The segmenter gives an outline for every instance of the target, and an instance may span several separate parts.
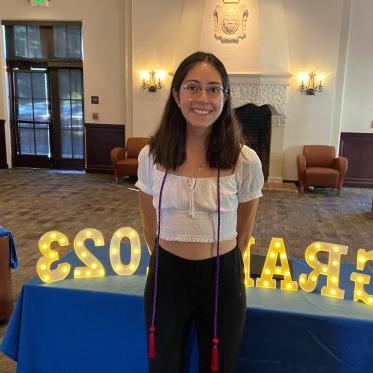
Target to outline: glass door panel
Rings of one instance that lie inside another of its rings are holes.
[[[17,150],[17,154],[21,156],[26,155],[31,156],[50,157],[50,108],[48,84],[48,77],[46,69],[40,69],[23,71],[16,68],[13,70],[15,117]]]
[[[74,69],[58,69],[59,107],[61,128],[61,156],[65,159],[84,159],[84,137],[83,133],[84,129],[83,114],[82,76],[82,73],[80,69]]]
[[[35,140],[34,136],[33,125],[29,123],[25,123],[19,122],[18,125],[19,143],[20,149],[20,153],[24,155],[34,155],[35,145]]]

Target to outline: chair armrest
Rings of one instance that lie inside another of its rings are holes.
[[[121,160],[126,158],[126,150],[122,147],[116,147],[111,150],[111,162],[113,166],[114,167],[117,163],[117,161]]]
[[[348,159],[345,157],[339,157],[334,160],[334,168],[339,171],[340,175],[340,179],[343,180],[345,176],[347,170],[348,164]]]
[[[306,159],[304,155],[302,154],[297,156],[297,165],[298,179],[300,191],[300,193],[304,193],[304,187],[306,166]]]
[[[297,161],[298,179],[304,180],[303,179],[306,169],[306,159],[304,155],[298,155],[297,157]]]

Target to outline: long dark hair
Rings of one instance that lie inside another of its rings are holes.
[[[169,170],[174,170],[184,162],[186,158],[185,144],[186,142],[186,122],[184,117],[173,96],[173,91],[179,93],[181,85],[186,75],[197,63],[206,62],[213,66],[219,73],[221,77],[224,90],[227,92],[222,112],[219,117],[213,124],[211,132],[208,138],[206,157],[208,163],[211,168],[232,169],[235,165],[238,158],[241,146],[244,143],[240,127],[232,111],[229,82],[228,75],[224,66],[220,60],[213,54],[199,51],[194,53],[183,60],[177,69],[174,75],[169,95],[158,130],[150,139],[150,151],[154,158],[154,162]]]

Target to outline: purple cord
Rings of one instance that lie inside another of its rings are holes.
[[[155,272],[154,289],[153,300],[152,319],[151,326],[154,326],[155,322],[156,312],[156,303],[158,288],[158,274],[159,252],[159,243],[160,233],[161,211],[161,203],[163,190],[167,175],[168,171],[166,169],[162,182],[160,192],[158,208],[158,230],[156,239],[155,252],[156,257]]]
[[[218,294],[219,278],[220,262],[219,258],[220,244],[220,168],[218,168],[217,185],[217,193],[218,209],[217,214],[218,212],[218,219],[217,240],[217,244],[216,265],[216,274],[215,293],[214,314],[214,328],[213,326],[214,333],[214,337],[216,340],[217,336],[217,330],[218,308]]]

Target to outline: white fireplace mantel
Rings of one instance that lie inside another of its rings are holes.
[[[289,84],[288,81],[293,75],[289,73],[279,74],[274,74],[268,73],[270,74],[260,73],[229,73],[230,84],[267,84],[274,85],[278,84],[287,86]]]

